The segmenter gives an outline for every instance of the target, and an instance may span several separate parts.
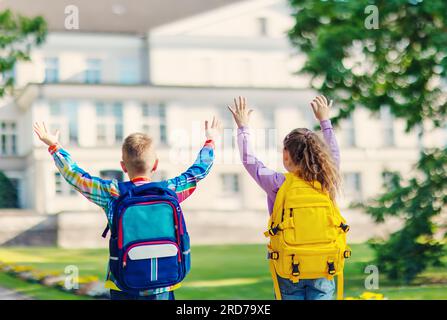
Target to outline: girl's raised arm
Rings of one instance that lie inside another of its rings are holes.
[[[338,144],[332,126],[330,119],[330,110],[333,104],[332,100],[328,101],[325,96],[317,96],[311,103],[312,108],[315,116],[320,123],[321,131],[322,129],[324,139],[328,145],[330,149],[333,159],[339,169],[340,163],[340,152]]]
[[[268,195],[274,199],[275,195],[285,179],[284,175],[266,167],[254,154],[250,146],[248,124],[249,126],[250,116],[254,110],[247,108],[246,99],[243,97],[239,97],[238,99],[234,99],[234,106],[232,107],[228,106],[228,108],[233,115],[235,121],[238,127],[238,145],[242,162],[247,171],[257,183]]]

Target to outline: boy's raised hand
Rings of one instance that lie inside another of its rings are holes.
[[[228,108],[232,114],[236,123],[239,129],[240,128],[245,127],[249,125],[251,113],[253,112],[253,110],[247,108],[246,99],[245,97],[238,96],[240,97],[238,99],[234,98],[234,109],[230,106],[228,106]]]
[[[214,117],[213,118],[211,125],[210,127],[209,122],[209,120],[205,121],[205,132],[207,140],[215,140],[220,134],[221,128],[220,121]]]
[[[331,108],[333,104],[333,100],[330,100],[329,105],[325,96],[321,95],[314,98],[315,99],[311,102],[311,106],[313,110],[315,116],[319,121],[328,120],[330,119],[330,108]]]
[[[41,141],[47,145],[50,146],[56,145],[59,141],[60,133],[58,129],[54,134],[52,134],[48,131],[44,122],[41,123],[43,124],[40,124],[36,122],[33,127],[34,131]]]

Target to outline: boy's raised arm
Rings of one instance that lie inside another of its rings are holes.
[[[59,145],[59,132],[52,134],[47,130],[44,123],[41,125],[36,123],[34,126],[34,131],[42,142],[49,146],[49,150],[55,162],[57,168],[66,181],[89,200],[99,206],[106,210],[112,197],[119,197],[118,181],[114,180],[104,180],[98,177],[93,177],[78,166],[72,159],[70,154]]]
[[[182,174],[174,178],[168,180],[168,187],[176,192],[180,203],[187,198],[194,192],[199,181],[206,177],[210,170],[213,164],[215,156],[214,152],[215,148],[214,139],[218,136],[220,128],[220,122],[214,118],[210,127],[208,121],[205,122],[206,139],[207,139],[204,145],[200,151],[194,163]]]

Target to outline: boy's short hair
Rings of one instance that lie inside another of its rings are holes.
[[[146,134],[142,133],[134,133],[126,137],[122,146],[122,150],[123,160],[127,168],[135,173],[141,174],[151,170],[150,166],[154,164],[156,158],[153,143],[153,139]]]

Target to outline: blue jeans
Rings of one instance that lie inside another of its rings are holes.
[[[173,291],[166,292],[158,294],[151,295],[145,296],[138,296],[129,294],[121,291],[111,290],[110,291],[110,296],[111,300],[175,300],[174,293]]]
[[[283,300],[332,300],[335,290],[335,281],[324,278],[314,279],[305,279],[301,280],[297,283],[293,283],[291,280],[282,278],[278,276],[278,281],[281,294]]]

